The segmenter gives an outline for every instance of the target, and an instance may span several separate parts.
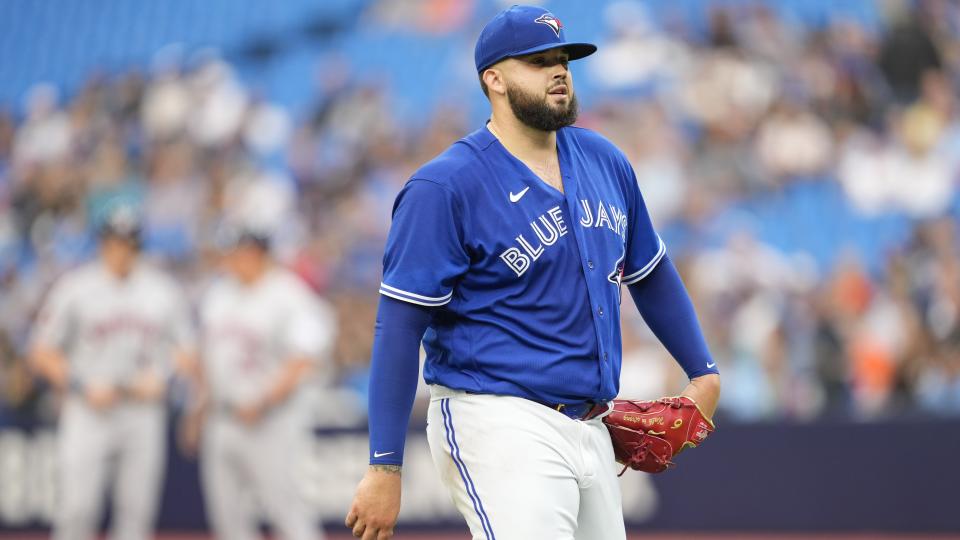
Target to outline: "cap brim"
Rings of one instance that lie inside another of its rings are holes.
[[[542,45],[511,53],[500,58],[481,68],[480,72],[503,60],[509,58],[526,55],[558,48],[566,48],[570,60],[577,60],[588,56],[597,51],[597,46],[589,43],[575,42],[566,42],[564,43],[551,43]]]
[[[142,234],[138,231],[133,232],[127,231],[121,231],[110,229],[100,230],[100,235],[101,240],[115,240],[127,243],[137,247],[139,247],[142,241]]]
[[[252,246],[266,251],[269,247],[270,241],[266,236],[259,235],[246,232],[240,232],[230,231],[219,234],[215,241],[215,247],[220,251],[225,252],[232,251],[245,246]]]

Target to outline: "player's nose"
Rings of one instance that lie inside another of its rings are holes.
[[[559,83],[566,83],[568,78],[568,72],[566,68],[562,67],[554,67],[553,70],[554,70],[551,74],[551,85],[555,85]]]
[[[556,84],[558,82],[564,82],[568,83],[570,75],[569,66],[559,62],[550,67],[550,74],[552,83]]]

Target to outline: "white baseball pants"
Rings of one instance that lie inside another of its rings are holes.
[[[617,473],[620,468],[615,461],[611,440],[600,418],[584,421],[574,420],[541,404],[517,397],[469,394],[434,385],[428,415],[428,440],[436,467],[456,506],[468,523],[474,540],[624,540],[625,532]]]
[[[64,404],[59,423],[58,441],[59,493],[60,497],[53,535],[54,540],[89,540],[94,538],[100,523],[108,481],[112,479],[113,518],[110,536],[111,540],[146,540],[152,538],[166,456],[166,412],[163,404],[124,403],[105,411],[96,411],[77,396],[71,396]]]
[[[282,540],[316,540],[323,537],[314,513],[298,489],[297,466],[302,465],[309,429],[290,411],[282,408],[272,412],[257,425],[250,427],[225,414],[213,414],[205,427],[201,467],[202,482],[209,519],[216,537],[223,540],[257,540],[261,538],[258,526],[259,513],[253,501],[260,502],[273,529],[274,536]]]

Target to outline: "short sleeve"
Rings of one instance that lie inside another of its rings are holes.
[[[39,312],[33,328],[32,343],[62,349],[67,347],[70,337],[75,329],[75,311],[72,281],[68,278],[62,278],[50,290]]]
[[[657,265],[664,256],[666,251],[664,243],[654,229],[652,222],[638,185],[636,177],[631,165],[623,157],[623,165],[626,169],[627,183],[628,222],[624,267],[622,283],[628,285],[638,282],[648,275]]]
[[[323,355],[331,350],[336,333],[336,321],[331,307],[317,298],[312,291],[306,290],[291,305],[292,313],[284,335],[285,346],[289,355],[309,358],[319,360]]]
[[[388,237],[384,258],[384,273],[379,293],[399,300],[430,307],[445,305],[451,300],[454,286],[469,266],[469,257],[463,245],[463,229],[462,212],[454,193],[449,188],[428,180],[412,179],[401,191],[394,205],[393,220]]]

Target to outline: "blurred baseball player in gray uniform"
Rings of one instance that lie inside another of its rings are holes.
[[[108,214],[100,227],[99,259],[64,275],[52,288],[35,324],[31,355],[38,372],[65,395],[59,426],[58,448],[60,493],[54,536],[58,540],[84,540],[93,538],[102,516],[102,504],[108,480],[112,478],[113,510],[111,538],[118,540],[144,540],[152,536],[165,459],[166,386],[178,354],[186,354],[194,347],[189,309],[177,285],[163,273],[139,260],[140,224],[133,208],[119,205]]]
[[[202,481],[210,520],[217,537],[224,540],[258,539],[257,512],[251,498],[259,501],[276,534],[283,540],[318,539],[317,517],[300,494],[296,472],[310,435],[311,407],[308,381],[314,380],[319,361],[326,357],[336,331],[332,310],[314,294],[300,278],[272,261],[266,234],[248,228],[231,232],[224,260],[227,274],[210,286],[201,306],[202,348],[200,370],[200,415],[204,416],[201,450]]]

